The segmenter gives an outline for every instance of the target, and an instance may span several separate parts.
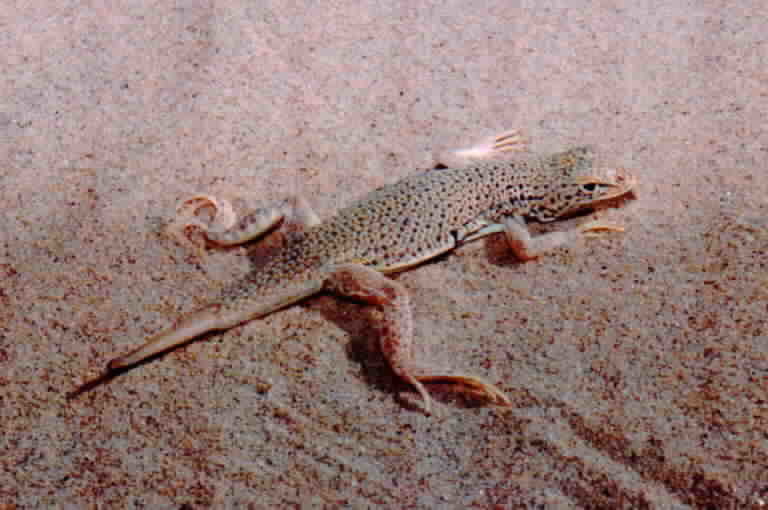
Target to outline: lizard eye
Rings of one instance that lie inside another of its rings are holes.
[[[582,186],[585,191],[591,192],[595,191],[596,187],[597,187],[596,183],[587,183]]]

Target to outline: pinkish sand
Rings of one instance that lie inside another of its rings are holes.
[[[234,2],[121,2],[105,8],[98,2],[32,2],[26,7],[0,7],[0,205],[0,509],[47,508],[763,508],[768,504],[768,165],[768,46],[765,2],[660,2],[616,8],[609,3],[571,2],[569,8],[511,7],[509,2],[420,2],[421,7],[386,7],[386,2]],[[179,200],[197,192],[271,198],[303,190],[321,217],[379,185],[430,166],[432,153],[511,126],[525,129],[537,153],[589,142],[600,148],[605,164],[627,166],[642,177],[636,199],[598,215],[626,226],[627,232],[588,239],[532,263],[517,263],[499,238],[486,239],[397,278],[412,292],[420,355],[488,379],[506,390],[515,404],[507,410],[477,406],[436,389],[435,416],[418,413],[417,396],[391,374],[375,346],[364,306],[325,296],[175,351],[66,402],[65,393],[102,370],[106,362],[204,302],[217,286],[243,275],[260,255],[237,249],[200,259],[162,234]]]

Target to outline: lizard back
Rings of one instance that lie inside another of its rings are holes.
[[[554,219],[558,213],[546,214],[552,207],[570,197],[560,196],[561,182],[592,168],[593,152],[590,147],[581,147],[547,157],[486,162],[458,169],[438,169],[416,174],[377,189],[336,213],[332,218],[302,233],[291,236],[285,248],[260,271],[253,283],[267,286],[299,277],[303,274],[329,264],[355,262],[370,266],[382,272],[392,272],[405,269],[454,248],[466,236],[503,216],[533,216],[543,221]]]

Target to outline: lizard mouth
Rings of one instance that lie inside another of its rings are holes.
[[[608,200],[619,197],[629,192],[636,186],[638,179],[624,168],[614,168],[601,171],[595,174],[576,178],[579,185],[587,185],[591,184],[602,188],[597,199],[601,201]]]

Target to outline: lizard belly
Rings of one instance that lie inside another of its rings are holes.
[[[450,240],[445,241],[439,245],[418,251],[412,255],[389,263],[385,262],[374,266],[375,269],[386,274],[395,273],[406,270],[452,250],[456,247],[456,242],[451,236]]]

